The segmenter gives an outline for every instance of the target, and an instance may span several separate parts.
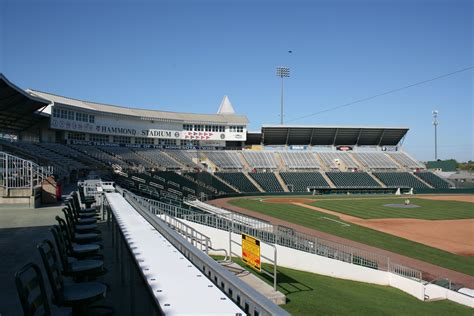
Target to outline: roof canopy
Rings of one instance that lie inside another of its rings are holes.
[[[50,102],[41,98],[32,96],[25,92],[20,88],[11,83],[3,74],[0,74],[0,130],[11,133],[20,132],[34,125],[44,118],[43,116],[39,115],[35,112],[47,106]]]
[[[27,90],[30,94],[52,101],[58,106],[70,107],[77,110],[99,113],[107,115],[122,115],[136,118],[134,119],[161,121],[186,123],[187,122],[195,123],[226,124],[239,124],[246,125],[248,121],[247,117],[230,113],[208,114],[203,114],[176,112],[161,111],[118,106],[92,102],[75,99],[38,91],[32,90]]]
[[[331,145],[335,146],[340,145],[354,145],[391,146],[397,145],[410,129],[402,127],[398,128],[384,127],[367,127],[321,126],[296,126],[274,125],[263,125],[261,131],[261,138],[260,142],[266,145]],[[255,141],[256,135],[253,135],[252,140]]]

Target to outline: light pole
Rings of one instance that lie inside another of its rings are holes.
[[[439,114],[438,110],[434,110],[433,112],[432,110],[433,122],[434,128],[434,132],[435,150],[435,162],[438,158],[437,151],[437,127],[439,123],[438,120],[438,114]]]
[[[284,121],[283,117],[284,113],[284,106],[283,89],[283,85],[284,81],[283,78],[288,77],[290,77],[290,68],[288,67],[277,67],[276,71],[278,77],[279,76],[281,79],[281,107],[280,120],[280,124],[283,125]]]

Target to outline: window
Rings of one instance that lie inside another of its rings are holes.
[[[73,132],[68,132],[68,139],[71,140],[85,140],[85,133]]]
[[[131,137],[125,136],[113,136],[113,143],[126,144],[130,144],[131,142]]]
[[[89,123],[95,123],[95,116],[93,115],[89,115]]]
[[[53,117],[59,118],[60,116],[60,110],[54,107],[52,110],[52,113]]]
[[[202,131],[204,130],[204,126],[202,125],[194,125],[194,131]]]
[[[192,131],[193,129],[193,125],[189,124],[184,124],[183,127],[184,130],[188,131]]]
[[[67,119],[67,117],[68,115],[66,110],[60,110],[61,116],[60,115],[61,119]]]
[[[176,145],[176,140],[174,139],[158,139],[158,143],[161,145],[165,145],[168,146],[172,145]]]
[[[186,141],[181,141],[181,145],[184,146],[199,146],[199,141],[197,140],[184,140]]]
[[[225,132],[225,126],[219,126],[219,132]]]
[[[109,142],[109,137],[108,135],[94,134],[90,134],[89,136],[89,140],[91,141],[98,142]]]
[[[68,119],[69,120],[74,120],[74,112],[72,111],[67,111]]]
[[[238,132],[242,133],[243,131],[243,126],[230,126],[229,129],[230,132]]]
[[[135,138],[135,144],[152,144],[154,143],[154,139],[152,138]]]

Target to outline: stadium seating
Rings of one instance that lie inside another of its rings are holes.
[[[216,172],[215,175],[216,176],[222,179],[226,182],[235,187],[241,192],[259,192],[258,188],[242,173],[240,172]]]
[[[402,187],[409,188],[429,188],[425,184],[418,179],[412,174],[407,172],[374,172],[373,174],[383,182],[387,187],[396,188]]]
[[[281,152],[280,155],[283,161],[286,168],[291,169],[319,169],[320,166],[313,153],[307,152]]]
[[[124,161],[130,165],[135,166],[142,166],[146,168],[152,168],[153,164],[146,159],[136,154],[131,148],[125,147],[105,146],[100,147],[101,150],[110,154]]]
[[[397,152],[393,153],[386,153],[399,164],[406,168],[411,169],[418,169],[416,168],[424,169],[425,167],[422,163],[415,160],[410,157],[404,153],[400,152]]]
[[[435,188],[449,188],[450,184],[445,180],[441,178],[435,174],[431,172],[425,171],[427,172],[418,172],[414,174],[415,176],[420,178]]]
[[[290,191],[299,192],[308,192],[307,187],[318,188],[329,188],[330,186],[321,174],[322,173],[316,172],[281,172],[280,174],[282,178],[287,185]]]
[[[326,172],[326,174],[334,184],[336,187],[347,188],[379,188],[380,186],[368,173],[362,172]]]
[[[199,153],[194,151],[176,150],[165,150],[164,152],[169,156],[181,164],[185,167],[190,168],[194,168],[198,166],[193,160],[193,157],[197,158],[199,154]]]
[[[235,193],[236,191],[223,182],[221,180],[209,173],[204,171],[200,171],[202,172],[194,172],[186,173],[186,175],[190,176],[197,182],[202,182],[206,185],[212,187],[216,189],[220,192],[231,193]]]
[[[387,156],[383,153],[366,153],[360,152],[358,153],[352,153],[353,157],[359,161],[360,161],[363,166],[370,169],[399,169],[398,165],[394,162]]]
[[[241,170],[243,167],[237,155],[237,153],[230,151],[207,151],[209,152],[205,152],[205,153],[209,159],[210,160],[217,166],[221,169],[236,169]]]
[[[354,169],[359,168],[358,164],[352,159],[348,153],[342,152],[321,152],[317,154],[321,159],[329,168],[334,169],[339,169],[339,165],[338,165],[337,161],[342,162],[347,168]]]
[[[126,162],[119,158],[113,155],[108,153],[101,150],[97,147],[93,146],[79,145],[68,145],[72,148],[89,156],[100,161],[109,166],[113,164],[117,165],[123,168],[128,168],[129,165]]]
[[[170,157],[162,151],[157,149],[150,149],[138,148],[133,150],[144,159],[141,161],[148,167],[153,167],[165,169],[180,169],[182,166],[176,161]]]
[[[268,172],[264,172],[266,173],[249,173],[250,176],[267,192],[282,192],[284,191],[277,179],[274,173]]]
[[[242,153],[249,166],[253,169],[276,169],[278,165],[273,152],[255,151],[243,151]]]

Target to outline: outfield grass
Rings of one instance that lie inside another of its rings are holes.
[[[474,275],[474,257],[460,256],[415,242],[402,238],[350,223],[350,226],[345,226],[330,220],[333,219],[343,222],[339,217],[298,206],[286,204],[266,203],[257,200],[245,198],[230,200],[230,204],[264,214],[313,229],[348,239],[417,259],[443,267],[470,275]]]
[[[410,203],[419,206],[418,208],[398,208],[383,206],[386,204],[402,204],[406,198],[393,198],[361,199],[349,199],[338,199],[330,200],[326,199],[317,201],[309,204],[311,205],[366,219],[395,218],[410,218],[432,220],[469,219],[474,219],[474,207],[473,203],[453,201],[444,201],[410,198]]]
[[[278,290],[287,296],[287,304],[280,306],[293,315],[414,315],[472,315],[472,310],[468,307],[449,301],[423,302],[395,288],[339,279],[291,269],[278,267]],[[236,262],[271,285],[273,285],[273,280],[266,276],[246,267],[239,258]]]

